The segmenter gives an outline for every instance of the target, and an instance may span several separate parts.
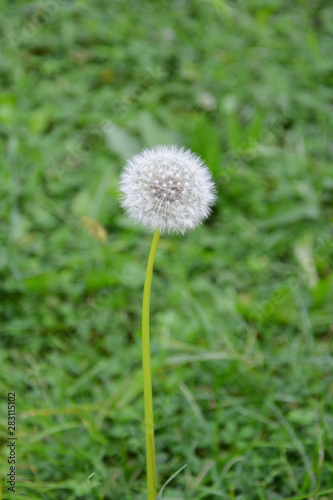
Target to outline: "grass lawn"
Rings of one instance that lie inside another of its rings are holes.
[[[159,247],[153,280],[151,322],[157,469],[160,487],[179,467],[187,466],[166,489],[162,500],[242,500],[333,499],[333,269],[333,151],[331,141],[333,129],[333,61],[332,57],[333,7],[330,1],[238,0],[105,1],[55,0],[36,2],[1,0],[0,193],[0,303],[1,473],[5,500],[145,500],[145,448],[143,422],[140,316],[144,275],[152,235],[132,223],[119,207],[118,179],[126,159],[144,147],[173,143],[190,148],[205,160],[213,174],[220,197],[208,222],[184,237],[162,237]],[[6,492],[8,465],[7,393],[16,394],[16,492]]]

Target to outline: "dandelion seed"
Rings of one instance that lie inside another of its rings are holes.
[[[211,211],[211,207],[216,201],[215,188],[210,171],[201,159],[190,151],[172,146],[158,146],[152,149],[147,149],[131,158],[125,166],[121,176],[120,189],[122,196],[122,204],[129,216],[144,227],[162,232],[184,234],[187,230],[195,227],[208,217]]]

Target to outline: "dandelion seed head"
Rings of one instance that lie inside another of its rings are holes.
[[[202,160],[190,151],[172,145],[170,146],[158,146],[152,149],[146,149],[129,160],[123,170],[120,181],[121,203],[130,217],[143,226],[153,230],[158,229],[162,232],[184,234],[187,230],[195,227],[208,217],[216,200],[215,189],[211,174],[207,167]]]

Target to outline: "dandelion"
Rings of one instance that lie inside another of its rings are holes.
[[[192,229],[202,222],[210,213],[210,208],[215,202],[215,191],[211,174],[200,158],[188,150],[180,149],[175,146],[159,146],[151,150],[147,149],[130,159],[125,167],[121,177],[120,188],[123,194],[122,205],[130,217],[143,226],[153,230],[158,230],[162,233],[185,233],[188,229]]]
[[[194,228],[207,218],[216,199],[215,188],[210,171],[201,159],[188,150],[183,149],[173,146],[158,146],[150,150],[146,149],[129,160],[123,170],[120,181],[121,203],[128,214],[134,221],[151,230],[155,231],[148,260],[144,287],[142,313],[142,349],[145,419],[146,452],[147,466],[147,490],[148,500],[156,500],[156,479],[152,389],[150,355],[149,311],[150,307],[150,293],[154,263],[158,244],[161,233],[179,233],[183,234],[188,230]]]

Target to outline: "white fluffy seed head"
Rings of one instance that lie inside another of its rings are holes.
[[[190,151],[172,146],[158,146],[152,149],[146,149],[129,160],[123,170],[120,181],[121,203],[130,217],[143,226],[153,230],[159,229],[161,233],[183,233],[195,227],[207,218],[216,199],[214,183],[210,172],[201,159]]]

